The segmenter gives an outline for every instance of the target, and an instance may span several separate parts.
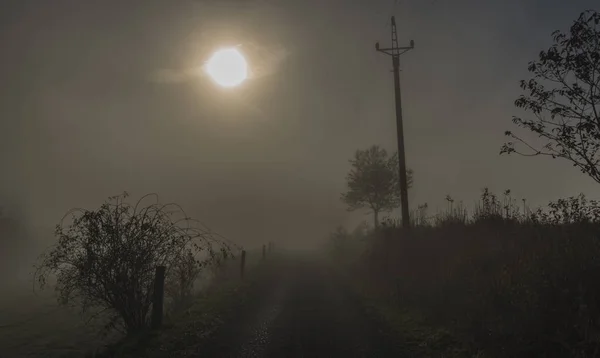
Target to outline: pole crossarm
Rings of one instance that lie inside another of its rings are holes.
[[[399,56],[405,53],[414,48],[415,47],[407,47],[391,48],[387,48],[383,49],[379,48],[376,43],[376,50],[391,56]]]

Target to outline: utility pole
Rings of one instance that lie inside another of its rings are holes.
[[[400,55],[414,48],[414,41],[410,40],[410,46],[406,47],[399,47],[395,19],[392,15],[391,20],[392,33],[391,37],[392,41],[392,48],[380,48],[379,43],[375,43],[376,51],[384,53],[392,57],[393,70],[394,76],[395,96],[397,135],[398,154],[399,166],[399,180],[401,197],[402,225],[405,228],[409,228],[410,224],[408,198],[408,189],[404,143],[403,123],[401,99],[400,76]]]

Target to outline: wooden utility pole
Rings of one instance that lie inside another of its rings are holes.
[[[410,46],[406,47],[399,47],[398,43],[396,25],[394,15],[391,18],[392,33],[391,37],[392,41],[392,48],[380,48],[379,43],[375,43],[376,51],[384,53],[391,56],[392,60],[394,76],[397,134],[398,155],[399,165],[399,181],[401,198],[402,224],[403,228],[409,228],[410,224],[408,198],[408,188],[404,141],[403,124],[401,98],[400,77],[400,55],[414,48],[414,41],[410,40]]]

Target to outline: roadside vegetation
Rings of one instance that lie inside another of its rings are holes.
[[[255,270],[261,256],[260,250],[247,252],[245,257],[246,279],[241,278],[241,248],[186,215],[182,208],[175,204],[161,204],[155,195],[146,195],[136,202],[129,204],[126,193],[109,199],[96,210],[70,210],[55,230],[56,242],[44,251],[35,265],[34,293],[22,291],[17,300],[2,302],[0,313],[0,336],[1,356],[62,357],[108,357],[149,356],[148,349],[153,348],[153,354],[165,354],[165,348],[171,353],[190,349],[185,337],[195,336],[194,345],[201,344],[219,325],[226,313],[242,302],[247,288],[254,282]],[[151,318],[155,295],[155,273],[158,266],[165,266],[163,324],[151,330]]]
[[[543,356],[550,357],[593,357],[600,344],[600,290],[597,284],[600,279],[600,205],[579,196],[551,203],[548,208],[523,215],[514,204],[507,206],[493,194],[484,190],[479,206],[469,213],[459,205],[427,220],[422,216],[409,233],[392,221],[384,222],[379,230],[361,226],[352,233],[340,228],[331,236],[330,251],[335,261],[359,293],[364,295],[370,305],[399,331],[401,339],[413,341],[415,351],[424,354],[452,354],[456,356],[517,357]]]
[[[600,351],[600,204],[582,194],[550,203],[544,208],[529,209],[525,199],[515,200],[508,189],[499,196],[485,188],[476,207],[468,208],[447,195],[445,213],[429,216],[427,204],[420,205],[411,214],[411,229],[401,228],[396,220],[379,221],[377,207],[389,211],[397,207],[395,191],[382,191],[381,178],[391,178],[393,173],[388,167],[370,165],[363,169],[366,179],[361,185],[355,185],[355,165],[348,176],[348,192],[342,194],[343,202],[348,196],[369,203],[376,220],[373,229],[364,223],[351,232],[341,227],[330,235],[329,250],[341,273],[372,309],[396,329],[413,356],[448,357],[599,357]],[[584,11],[567,32],[552,33],[554,44],[528,65],[532,78],[520,82],[524,93],[514,104],[529,113],[522,117],[515,116],[512,122],[526,134],[504,133],[511,139],[501,148],[501,153],[535,157],[545,156],[569,163],[594,180],[600,183],[600,12]],[[397,182],[390,184],[388,179],[385,187],[398,187]],[[527,132],[534,135],[528,141]]]

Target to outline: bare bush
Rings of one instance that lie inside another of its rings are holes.
[[[156,195],[146,195],[133,205],[125,201],[128,195],[113,196],[97,210],[71,210],[56,228],[55,234],[59,241],[42,254],[36,267],[36,281],[43,289],[50,278],[55,278],[59,302],[80,307],[83,313],[94,312],[90,318],[103,317],[107,319],[106,329],[115,328],[123,332],[132,333],[147,327],[151,308],[155,268],[159,266],[166,266],[167,294],[187,296],[201,269],[215,263],[219,251],[231,252],[229,244],[218,238],[185,215],[184,211],[176,204],[160,204]],[[153,198],[154,202],[144,206],[144,202]]]
[[[179,307],[185,305],[192,296],[193,292],[194,283],[201,273],[203,268],[198,263],[192,252],[188,251],[186,255],[180,260],[179,264],[175,265],[166,277],[165,288],[165,293],[171,300],[172,307]]]

